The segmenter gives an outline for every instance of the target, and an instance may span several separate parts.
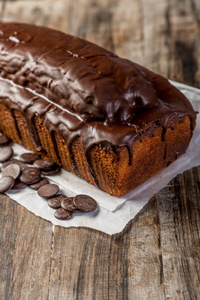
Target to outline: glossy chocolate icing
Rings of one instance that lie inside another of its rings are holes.
[[[191,120],[191,129],[195,127],[196,114],[187,98],[164,78],[126,59],[121,58],[111,52],[85,40],[51,29],[32,25],[0,22],[0,101],[11,109],[17,109],[25,114],[34,139],[34,128],[31,121],[36,114],[43,118],[47,127],[51,133],[55,131],[62,135],[69,147],[74,138],[80,136],[86,153],[93,145],[105,142],[118,147],[126,146],[129,150],[131,163],[133,141],[142,135],[149,126],[162,126],[165,132],[171,118],[183,118],[188,115]]]

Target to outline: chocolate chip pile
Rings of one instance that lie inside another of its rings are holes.
[[[13,149],[7,144],[11,141],[6,136],[0,133],[0,161],[2,164],[1,168],[0,189],[0,193],[3,193],[9,190],[19,190],[28,186],[34,190],[36,190],[39,196],[47,199],[48,205],[55,210],[54,216],[58,219],[63,220],[71,219],[74,213],[79,212],[93,212],[97,207],[97,203],[91,196],[79,194],[74,197],[69,197],[59,193],[59,185],[49,183],[48,179],[41,176],[46,174],[46,176],[58,174],[61,169],[58,165],[49,159],[42,159],[39,154],[31,153],[25,153],[20,156],[19,159],[13,159]]]

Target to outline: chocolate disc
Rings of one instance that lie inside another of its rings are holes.
[[[3,145],[8,143],[9,141],[10,143],[10,139],[6,136],[4,134],[0,133],[0,145]]]
[[[9,165],[4,169],[2,173],[2,177],[5,176],[10,176],[14,178],[15,179],[19,177],[21,171],[19,165],[15,164],[11,164]]]
[[[12,178],[14,177],[9,176],[5,176],[1,178],[0,179],[0,193],[3,193],[7,191],[12,188],[15,182],[16,181]]]
[[[56,209],[61,207],[61,201],[67,197],[68,198],[67,196],[61,194],[59,195],[58,195],[52,198],[48,199],[48,205],[51,207]]]
[[[67,211],[62,208],[59,208],[59,209],[55,211],[54,216],[58,219],[62,220],[66,220],[71,219],[73,214],[71,212]]]
[[[47,171],[41,170],[41,172],[42,174],[48,176],[55,175],[59,173],[61,169],[57,164],[55,169],[54,167],[52,170],[45,170]]]
[[[49,183],[48,179],[44,178],[43,177],[40,181],[34,184],[30,185],[31,188],[35,190],[38,190],[40,187]]]
[[[77,208],[73,202],[73,197],[67,197],[66,195],[66,199],[65,197],[61,202],[61,207],[66,210],[70,212],[72,212],[76,211]]]
[[[20,176],[20,181],[24,183],[29,185],[32,184],[36,183],[37,182],[41,179],[41,175],[39,170],[36,168],[32,167],[28,167],[26,168],[22,171],[22,172]]]
[[[20,156],[20,160],[25,163],[31,164],[35,161],[41,158],[40,157],[38,154],[34,153],[25,153],[21,155]]]
[[[0,154],[0,162],[4,162],[10,159],[13,154],[13,150],[10,146],[6,146],[2,148],[1,147]]]
[[[54,184],[48,184],[41,186],[38,190],[39,197],[40,196],[45,198],[49,198],[54,196],[58,193],[59,189],[58,185]]]
[[[12,164],[12,161],[10,160],[5,162],[4,162],[1,167],[1,171],[3,171],[8,165]]]
[[[73,201],[76,207],[81,211],[87,212],[91,212],[95,210],[97,207],[97,202],[91,197],[87,195],[81,194],[75,196]]]
[[[1,167],[2,172],[8,165],[15,164],[19,165],[19,166],[22,172],[25,168],[29,167],[28,166],[19,160],[17,159],[14,159],[4,162],[2,166]]]
[[[54,166],[55,163],[51,160],[49,159],[40,159],[36,160],[33,164],[36,168],[43,170],[51,170]]]
[[[69,197],[69,198],[72,201],[72,206],[73,206],[73,213],[81,212],[76,205],[76,207],[73,200],[74,200],[74,197]],[[69,208],[70,209],[70,208]],[[70,211],[70,210],[69,211]]]
[[[16,179],[13,188],[12,186],[12,190],[19,190],[26,187],[26,184],[22,183],[19,179]]]

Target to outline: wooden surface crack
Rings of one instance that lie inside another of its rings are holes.
[[[54,241],[54,234],[55,226],[56,225],[52,224],[52,239],[51,243],[50,256],[50,262],[49,273],[49,277],[48,292],[48,296],[47,300],[50,300],[50,293],[51,281],[51,277],[52,265],[53,257]]]
[[[163,258],[161,242],[161,233],[160,226],[159,213],[158,208],[157,197],[156,200],[157,216],[157,223],[156,221],[157,229],[157,237],[159,253],[160,272],[160,285],[163,285],[164,288],[164,275],[163,262]],[[163,290],[165,294],[165,290],[163,288]]]
[[[84,290],[84,284],[88,275],[87,271],[86,264],[87,259],[86,258],[89,252],[87,250],[89,243],[89,235],[87,235],[87,237],[85,241],[84,246],[82,249],[81,259],[80,260],[80,264],[78,272],[76,287],[76,292],[75,290],[76,296],[76,300],[81,300],[82,294],[81,296],[81,291]]]
[[[111,266],[110,262],[111,260],[112,246],[113,237],[114,237],[112,234],[110,241],[108,256],[108,281],[107,290],[108,300],[110,299],[110,287],[109,289],[110,285],[110,275],[109,275],[111,272]]]

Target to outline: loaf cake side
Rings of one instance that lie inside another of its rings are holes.
[[[102,140],[92,146],[85,156],[83,145],[81,139],[78,135],[72,139],[72,143],[68,146],[61,133],[56,132],[57,124],[53,124],[44,112],[49,108],[49,104],[39,98],[32,97],[34,104],[30,102],[31,97],[30,92],[15,85],[10,86],[10,82],[0,79],[0,129],[11,138],[15,135],[16,142],[37,153],[41,153],[45,157],[49,157],[63,167],[71,172],[93,184],[105,191],[116,196],[122,195],[136,187],[171,163],[186,150],[192,134],[190,117],[173,118],[168,124],[166,131],[163,137],[163,128],[155,122],[148,124],[146,128],[140,129],[132,143],[132,163],[130,163],[130,153],[126,146],[120,147],[114,146],[109,142]],[[9,114],[9,118],[5,115],[5,111]],[[55,114],[55,109],[52,104],[52,109]],[[58,113],[62,114],[61,109]],[[55,116],[56,121],[59,119]]]
[[[174,87],[163,77],[125,59],[120,58],[114,54],[98,46],[75,37],[46,28],[22,24],[10,24],[0,23],[0,51],[1,55],[0,68],[0,129],[7,135],[16,142],[35,152],[39,152],[55,161],[66,169],[111,194],[118,196],[125,194],[164,168],[185,152],[191,138],[195,124],[196,114],[187,98]]]

